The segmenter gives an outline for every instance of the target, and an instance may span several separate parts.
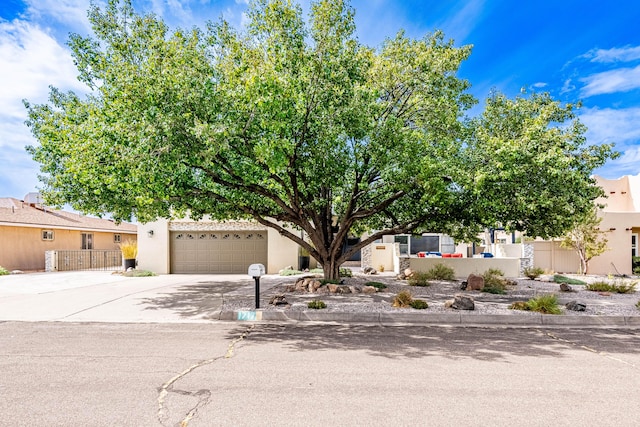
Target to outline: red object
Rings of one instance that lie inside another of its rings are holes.
[[[442,256],[442,258],[451,258],[453,254],[447,253],[443,253]]]
[[[450,255],[452,256],[450,257],[455,258],[462,258],[463,256],[463,254],[461,253],[455,253]]]
[[[419,252],[418,251],[417,256],[421,258],[427,257],[426,256],[425,252]]]

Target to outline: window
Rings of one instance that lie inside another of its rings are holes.
[[[631,242],[632,256],[638,256],[638,234],[635,233],[631,235]]]
[[[54,239],[54,232],[51,230],[42,230],[42,240],[49,241],[53,241]]]
[[[89,233],[82,233],[82,244],[81,249],[85,250],[89,250],[93,249],[93,234]]]
[[[121,243],[121,235],[119,234],[114,234],[114,243]]]

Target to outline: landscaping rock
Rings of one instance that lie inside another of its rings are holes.
[[[586,304],[579,302],[575,301],[571,301],[565,305],[568,310],[577,311],[585,311],[586,309]]]
[[[455,300],[446,300],[444,304],[444,307],[447,308],[452,308],[454,301]]]
[[[363,273],[369,275],[373,275],[377,274],[377,272],[374,268],[370,267],[366,267],[363,269]]]
[[[350,288],[351,287],[344,285],[346,286],[338,286],[337,293],[340,294],[351,294],[352,292]]]
[[[24,274],[24,272],[20,270],[14,270],[10,272],[12,273],[10,274]]]
[[[402,273],[401,273],[396,276],[396,278],[399,280],[406,280],[406,276]]]
[[[466,290],[471,291],[481,291],[484,287],[484,278],[481,276],[473,274],[470,274],[467,279],[467,283]]]
[[[326,288],[327,287],[330,293],[337,293],[338,291],[339,285],[333,284],[327,284]]]
[[[452,303],[451,307],[458,310],[474,310],[475,306],[474,299],[469,296],[458,294],[454,296],[453,305]]]
[[[269,304],[277,306],[284,305],[289,305],[289,304],[286,300],[285,296],[283,295],[275,295],[270,299]]]
[[[410,278],[414,273],[410,268],[408,268],[404,270],[404,274],[406,278]]]
[[[371,286],[363,286],[362,289],[362,293],[368,294],[372,294],[377,292],[377,290],[375,287]]]
[[[466,290],[468,285],[468,282],[466,281],[462,281],[460,287],[461,290]]]
[[[560,286],[560,291],[563,292],[575,292],[571,286],[567,284],[563,283],[562,283],[558,286]]]

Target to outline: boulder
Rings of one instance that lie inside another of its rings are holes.
[[[309,285],[313,292],[317,291],[322,285],[322,282],[318,280],[312,280]]]
[[[474,299],[469,296],[458,294],[454,296],[453,303],[451,307],[458,310],[474,310],[475,308]]]
[[[585,311],[586,309],[586,304],[584,303],[579,302],[575,301],[570,301],[570,302],[565,305],[565,306],[568,310],[577,311]]]
[[[466,281],[462,281],[460,287],[461,290],[466,290],[468,285],[468,282]]]
[[[408,268],[404,270],[404,274],[406,278],[410,278],[414,273],[410,268]]]
[[[454,301],[455,300],[446,300],[444,304],[444,307],[447,308],[452,308]]]
[[[399,274],[395,277],[399,280],[405,280],[406,278],[406,276],[402,273]]]
[[[289,305],[284,295],[276,295],[270,298],[269,304],[277,306],[282,305]]]
[[[367,294],[372,294],[377,292],[377,290],[375,287],[371,286],[363,286],[362,289],[362,293]]]
[[[560,286],[560,291],[565,292],[574,292],[573,288],[569,285],[565,283],[562,283],[558,286]]]
[[[330,293],[337,293],[338,291],[339,285],[333,284],[329,283],[331,284],[327,284],[327,288]]]
[[[373,275],[377,274],[377,272],[374,268],[370,267],[366,267],[363,269],[363,273],[369,275]]]
[[[481,276],[473,274],[470,274],[467,279],[467,283],[466,290],[471,291],[481,291],[484,287],[484,278]]]
[[[338,286],[337,293],[340,294],[351,294],[352,292],[351,288],[349,286],[343,285],[342,286]]]

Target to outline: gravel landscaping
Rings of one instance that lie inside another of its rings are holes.
[[[394,275],[388,273],[379,275],[354,274],[354,278],[343,278],[344,285],[361,287],[370,282],[384,283],[388,288],[372,294],[320,294],[297,291],[292,293],[289,288],[302,276],[272,277],[266,281],[261,293],[261,310],[279,310],[312,311],[307,306],[308,301],[321,300],[327,304],[323,312],[343,312],[347,313],[368,312],[419,312],[432,313],[455,312],[455,309],[445,307],[445,301],[453,299],[454,295],[461,294],[472,297],[475,302],[475,310],[465,312],[469,314],[497,314],[513,316],[529,316],[538,314],[533,312],[508,309],[509,305],[516,301],[525,301],[542,295],[556,294],[564,315],[579,316],[591,315],[614,316],[640,316],[640,310],[636,306],[640,298],[640,292],[636,291],[628,294],[602,293],[586,290],[584,285],[571,285],[573,292],[562,292],[558,283],[525,279],[516,279],[514,285],[507,288],[507,293],[503,295],[490,294],[478,291],[461,291],[461,281],[434,281],[427,287],[409,286],[405,280],[397,280]],[[418,310],[411,308],[396,308],[391,305],[395,295],[404,290],[409,290],[414,299],[422,299],[428,303],[428,309]],[[254,308],[255,300],[244,296],[225,295],[224,310],[250,310]],[[573,311],[565,308],[565,304],[572,300],[586,305],[585,311]],[[275,296],[283,296],[288,304],[276,306],[268,302]],[[579,278],[590,283],[608,278],[590,276]]]

